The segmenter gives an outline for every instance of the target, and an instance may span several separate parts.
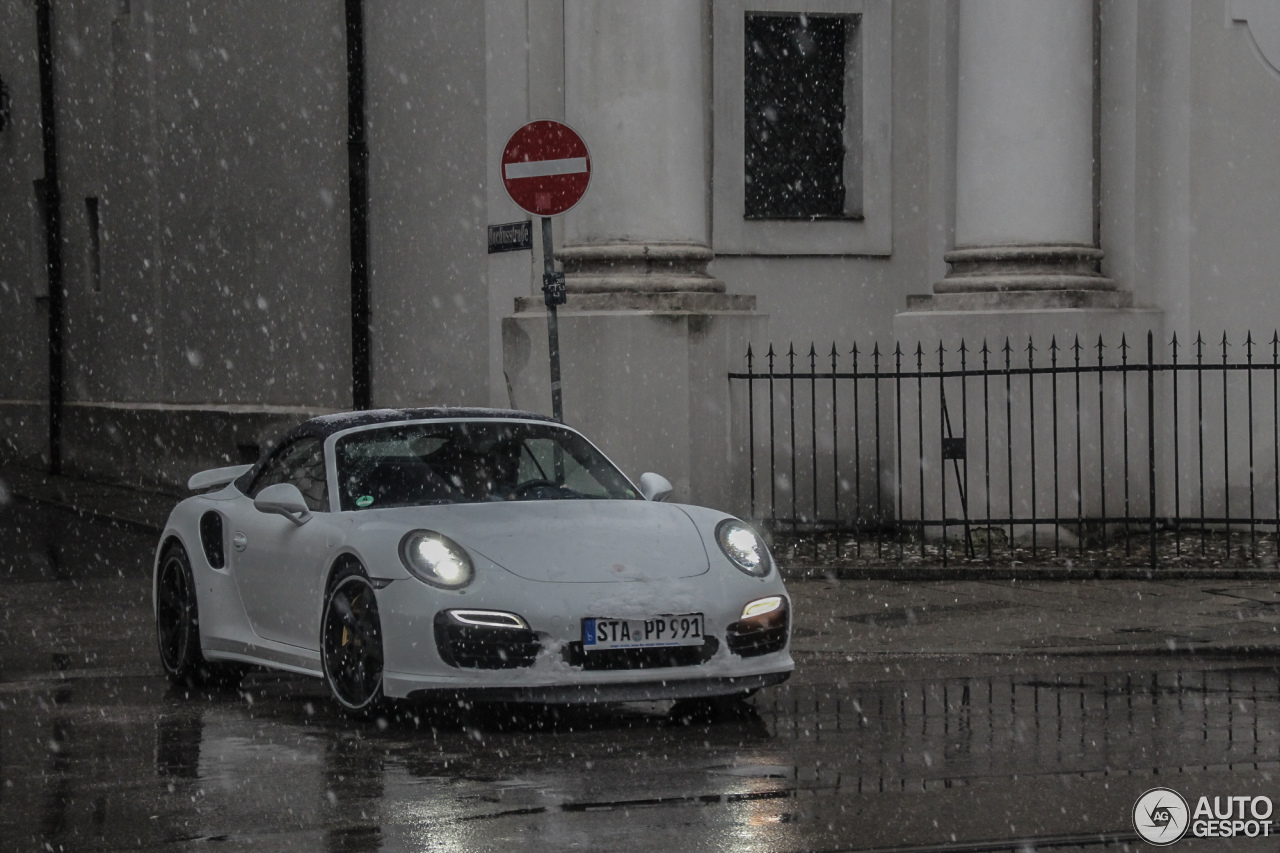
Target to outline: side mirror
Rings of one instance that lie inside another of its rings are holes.
[[[650,472],[642,474],[639,481],[639,489],[646,500],[657,502],[665,501],[673,493],[673,486],[667,479],[658,474]]]
[[[278,483],[262,490],[254,501],[255,508],[260,512],[280,514],[299,526],[311,520],[311,513],[299,489],[291,483]]]

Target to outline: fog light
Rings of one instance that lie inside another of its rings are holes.
[[[454,621],[465,625],[517,629],[528,629],[528,623],[517,614],[499,611],[475,610],[448,610],[448,614]]]
[[[783,605],[783,598],[780,596],[771,596],[752,601],[744,607],[740,618],[743,619],[764,615],[776,611]]]

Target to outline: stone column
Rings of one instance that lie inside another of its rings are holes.
[[[620,3],[609,0],[565,0],[565,120],[587,140],[595,165],[589,194],[566,218],[565,248],[560,252],[570,293],[724,292],[724,285],[705,273],[712,256],[708,236],[708,110],[703,68],[706,35],[701,4],[678,0],[648,0],[642,3]]]
[[[1036,307],[1123,307],[1132,303],[1129,293],[1116,293],[1114,284],[1099,272],[1102,253],[1093,242],[1093,0],[962,0],[959,10],[955,249],[944,256],[952,269],[934,288],[933,308],[1029,305]]]
[[[567,304],[558,311],[565,420],[592,438],[633,480],[648,469],[666,475],[676,488],[673,499],[740,511],[732,493],[728,371],[742,365],[749,339],[766,337],[766,317],[755,312],[755,296],[726,293],[724,283],[709,275],[709,83],[705,67],[710,49],[705,4],[679,0],[564,0],[565,118],[585,139],[592,156],[593,179],[584,200],[564,217],[564,247],[556,252],[566,274]],[[516,313],[503,323],[504,366],[513,407],[546,412],[550,405],[545,311],[540,295],[516,299]]]
[[[1162,312],[1133,306],[1132,292],[1119,290],[1101,271],[1102,251],[1093,243],[1094,111],[1093,0],[961,0],[958,7],[956,168],[954,249],[943,256],[951,268],[929,295],[907,297],[907,310],[894,317],[894,333],[913,367],[918,346],[927,369],[942,363],[946,370],[1004,363],[1007,340],[1010,365],[1016,369],[1073,363],[1077,340],[1086,359],[1094,358],[1101,339],[1108,363],[1119,362],[1121,341],[1127,342],[1133,359],[1144,359],[1147,333],[1163,348]],[[944,498],[939,484],[905,475],[900,505],[907,518],[938,518],[942,506],[1007,507],[1018,518],[1044,518],[1056,507],[1074,506],[1074,477],[1039,477],[1033,487],[1024,472],[1033,455],[1041,471],[1055,471],[1062,460],[1052,442],[1036,439],[1029,426],[1052,424],[1056,413],[1078,407],[1080,423],[1096,424],[1103,415],[1146,404],[1129,387],[1107,382],[1103,406],[1095,394],[1076,398],[1061,385],[1026,379],[991,391],[991,412],[1012,412],[1006,447],[998,428],[985,437],[980,421],[956,422],[956,409],[943,412],[941,396],[905,400],[901,423],[925,425],[921,439],[908,432],[898,453],[905,472],[935,469],[941,459],[941,424],[968,443],[955,471],[998,471],[1008,458],[1016,460],[1011,493],[1006,478],[971,476],[962,498],[958,476],[950,477]],[[1114,439],[1106,447],[1088,447],[1101,470],[1119,471],[1125,462]],[[986,393],[989,387],[970,379],[968,394]],[[945,391],[953,402],[960,389],[957,381]],[[1030,536],[1034,530],[1024,523],[1014,536]],[[1043,544],[1052,530],[1035,531]]]

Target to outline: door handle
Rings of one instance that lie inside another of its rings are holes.
[[[237,552],[241,552],[245,550],[248,544],[248,540],[246,534],[242,532],[236,532],[231,540],[234,548]]]

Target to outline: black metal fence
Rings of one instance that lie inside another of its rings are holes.
[[[746,353],[746,371],[728,374],[738,410],[734,427],[749,494],[749,514],[779,535],[830,534],[837,556],[919,557],[992,561],[1014,552],[1035,558],[1077,555],[1102,548],[1149,565],[1192,558],[1270,560],[1280,547],[1280,334],[1273,333],[1269,345],[1259,346],[1249,333],[1242,344],[1208,343],[1199,335],[1188,350],[1175,337],[1161,345],[1150,333],[1139,351],[1128,342],[1060,342],[968,346],[865,349],[795,352]]]

